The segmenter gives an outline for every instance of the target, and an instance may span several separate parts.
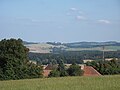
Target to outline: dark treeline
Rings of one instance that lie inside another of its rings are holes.
[[[47,54],[33,53],[29,53],[29,59],[32,60],[38,61],[40,64],[45,64],[56,63],[60,60],[62,59],[64,62],[65,63],[66,63],[70,64],[74,62],[78,64],[83,63],[82,59],[83,60],[86,59],[101,60],[102,60],[103,55],[102,51],[67,51],[65,52],[60,53],[56,54],[52,53]],[[120,51],[111,51],[109,52],[105,52],[105,58],[120,58]]]

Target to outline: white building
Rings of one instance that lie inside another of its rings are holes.
[[[90,62],[94,61],[95,60],[87,59],[82,61],[85,63]]]

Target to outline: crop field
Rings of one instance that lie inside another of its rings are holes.
[[[94,51],[94,50],[97,51],[95,50],[100,51],[104,50],[102,48],[102,47],[95,47],[91,48],[69,48],[65,50],[70,51],[84,51],[82,50]],[[115,51],[120,50],[120,46],[105,46],[104,52],[105,51]]]
[[[0,90],[120,90],[120,75],[112,75],[114,76],[110,75],[112,76],[108,76],[92,77],[82,77],[84,76],[78,77],[70,77],[54,78],[47,78],[33,79],[17,80],[4,81],[0,81]]]
[[[53,46],[53,45],[43,43],[41,44],[30,44],[25,46],[30,49],[30,52],[39,53],[50,53],[51,49]]]
[[[51,52],[53,47],[59,47],[57,48],[62,47],[66,47],[63,45],[59,45],[57,46],[49,44],[44,43],[40,43],[38,44],[31,44],[25,45],[28,49],[29,47],[30,52],[37,53],[50,53]]]

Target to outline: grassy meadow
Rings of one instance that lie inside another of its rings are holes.
[[[108,76],[92,77],[83,77],[85,76],[79,77],[70,77],[54,78],[49,78],[33,79],[17,80],[4,81],[0,81],[0,90],[120,90],[120,75],[116,75],[112,76]]]

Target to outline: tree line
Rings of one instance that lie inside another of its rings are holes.
[[[103,52],[101,51],[65,51],[67,52],[57,53],[58,54],[50,53],[45,54],[41,53],[43,54],[39,53],[31,53],[31,51],[28,55],[30,60],[34,60],[41,64],[47,64],[54,63],[58,63],[61,58],[64,62],[64,63],[71,64],[74,62],[78,64],[84,63],[83,62],[83,60],[87,59],[98,60],[102,60],[103,58]],[[105,58],[120,58],[120,51],[106,51],[105,54]]]

